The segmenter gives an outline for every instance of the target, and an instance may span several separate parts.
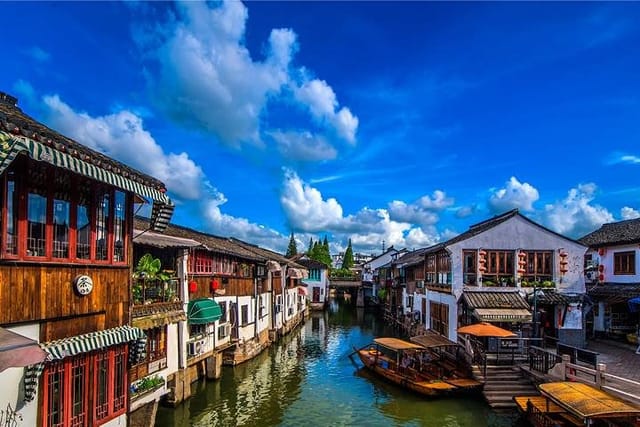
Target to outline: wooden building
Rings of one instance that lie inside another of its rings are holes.
[[[132,242],[134,205],[147,202],[153,203],[150,229],[161,232],[169,221],[173,208],[162,183],[52,130],[22,112],[13,97],[0,93],[0,195],[1,199],[0,246],[0,326],[38,342],[47,356],[44,362],[26,367],[14,366],[1,372],[0,408],[10,404],[22,418],[24,425],[55,426],[88,426],[125,424],[129,403],[129,381],[127,372],[131,365],[146,357],[147,341],[141,330],[130,326]],[[10,354],[11,349],[3,349],[3,353]]]

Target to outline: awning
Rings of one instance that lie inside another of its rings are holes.
[[[510,337],[514,337],[518,336],[514,333],[505,329],[486,323],[481,323],[477,324],[474,324],[461,327],[457,330],[458,334],[466,334],[475,336],[480,337],[498,337],[503,338]]]
[[[10,367],[22,367],[43,362],[48,354],[44,352],[36,341],[4,328],[0,328],[0,372]]]
[[[192,239],[172,236],[165,234],[135,229],[134,228],[133,239],[136,244],[151,246],[163,249],[166,248],[185,248],[204,247],[203,244]]]
[[[187,313],[189,324],[203,324],[212,323],[218,320],[222,317],[222,310],[217,302],[208,298],[201,298],[189,302]]]
[[[428,330],[425,335],[414,336],[410,338],[411,342],[418,344],[426,348],[443,347],[457,347],[460,345],[458,343],[454,342],[443,336],[432,331]]]
[[[474,310],[474,314],[480,321],[487,322],[530,322],[532,318],[531,312],[526,309],[489,308],[477,308]]]
[[[159,190],[137,182],[57,150],[26,137],[16,136],[0,131],[0,141],[4,142],[0,148],[0,175],[13,162],[18,154],[25,151],[33,160],[44,161],[53,165],[122,189],[152,200],[153,204],[151,219],[151,228],[155,231],[164,231],[170,220],[174,207],[172,202],[167,195]]]
[[[41,348],[48,354],[45,362],[27,366],[24,380],[25,384],[25,393],[24,400],[28,402],[34,399],[37,389],[37,381],[47,362],[56,361],[61,359],[91,352],[130,342],[136,343],[129,346],[129,364],[135,364],[144,359],[146,355],[146,345],[147,337],[141,329],[125,325],[116,328],[75,336],[40,344]]]

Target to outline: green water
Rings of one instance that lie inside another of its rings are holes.
[[[156,426],[366,426],[507,427],[514,424],[513,416],[494,414],[482,400],[465,398],[429,400],[385,382],[354,366],[348,356],[355,347],[365,346],[376,336],[392,336],[394,331],[386,330],[381,319],[348,305],[334,301],[326,313],[313,313],[304,325],[253,360],[233,368],[224,368],[222,378],[218,381],[194,383],[194,396],[176,409],[159,408]]]

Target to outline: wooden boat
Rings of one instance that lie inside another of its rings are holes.
[[[463,346],[457,343],[452,341],[441,335],[432,331],[428,331],[423,335],[415,336],[410,338],[410,341],[423,347],[428,350],[431,358],[431,363],[439,369],[438,377],[442,378],[446,378],[449,383],[465,386],[468,380],[472,378],[472,370],[470,364],[467,363],[465,357],[465,350]]]
[[[442,376],[442,370],[440,366],[432,362],[432,352],[421,345],[395,338],[376,338],[372,344],[356,351],[364,366],[371,371],[396,384],[426,396],[435,397],[476,392],[482,389],[483,384],[471,378],[451,377]]]
[[[615,426],[634,427],[640,426],[640,408],[634,406],[593,386],[577,382],[554,382],[539,385],[541,396],[515,396],[514,400],[519,410],[534,427],[567,426],[603,426],[611,427]]]

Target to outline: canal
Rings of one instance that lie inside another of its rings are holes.
[[[325,313],[313,313],[306,323],[253,360],[233,368],[225,367],[220,381],[194,383],[194,396],[176,409],[159,407],[155,426],[165,427],[192,426],[386,426],[390,425],[448,427],[507,427],[513,424],[512,416],[494,414],[482,400],[465,398],[429,400],[397,387],[356,368],[348,357],[354,347],[361,347],[369,343],[375,336],[393,336],[393,331],[386,329],[382,320],[369,313],[337,299]]]

